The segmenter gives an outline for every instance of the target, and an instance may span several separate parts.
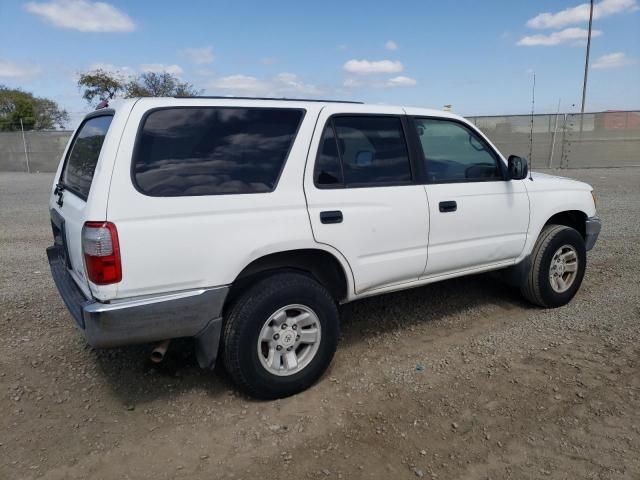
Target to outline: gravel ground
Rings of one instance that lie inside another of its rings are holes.
[[[603,230],[593,253],[581,291],[568,307],[546,311],[528,306],[516,292],[484,274],[366,300],[343,306],[343,335],[331,369],[317,385],[299,396],[272,402],[256,402],[239,394],[223,375],[199,371],[189,341],[173,342],[165,362],[156,368],[147,359],[149,346],[100,351],[85,346],[50,279],[44,249],[52,242],[46,208],[51,175],[0,174],[0,406],[0,478],[235,478],[296,478],[569,479],[640,479],[640,169],[567,170],[561,173],[593,184],[598,193]]]

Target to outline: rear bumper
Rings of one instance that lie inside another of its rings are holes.
[[[585,237],[585,247],[587,251],[591,250],[594,246],[598,238],[599,234],[601,230],[601,221],[599,217],[591,217],[586,220]]]
[[[222,322],[222,310],[228,291],[228,287],[203,288],[167,294],[139,297],[104,303],[86,297],[69,274],[59,247],[55,246],[46,249],[53,278],[57,288],[66,305],[89,344],[100,348],[158,341],[180,337],[197,337],[198,355],[201,366],[213,366],[217,352]]]

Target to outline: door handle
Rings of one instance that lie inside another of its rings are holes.
[[[455,201],[444,201],[439,203],[439,211],[444,213],[451,212],[455,212],[457,209],[457,202]]]
[[[324,211],[320,212],[320,217],[321,223],[326,224],[331,224],[342,223],[343,219],[343,215],[341,211],[337,210],[335,211]]]

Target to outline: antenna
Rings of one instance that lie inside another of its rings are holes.
[[[530,181],[533,181],[532,174],[532,169],[533,143],[534,118],[535,104],[535,95],[536,75],[533,71],[532,94],[532,103],[531,110],[530,127],[529,163],[530,161],[529,172],[529,177]]]

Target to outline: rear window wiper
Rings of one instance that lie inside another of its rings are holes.
[[[55,187],[54,191],[54,195],[58,195],[58,199],[56,202],[59,207],[62,207],[63,203],[63,199],[62,199],[64,191],[68,188],[62,182],[58,182]]]
[[[55,187],[54,191],[54,195],[62,194],[61,193],[68,188],[62,182],[58,182]]]

